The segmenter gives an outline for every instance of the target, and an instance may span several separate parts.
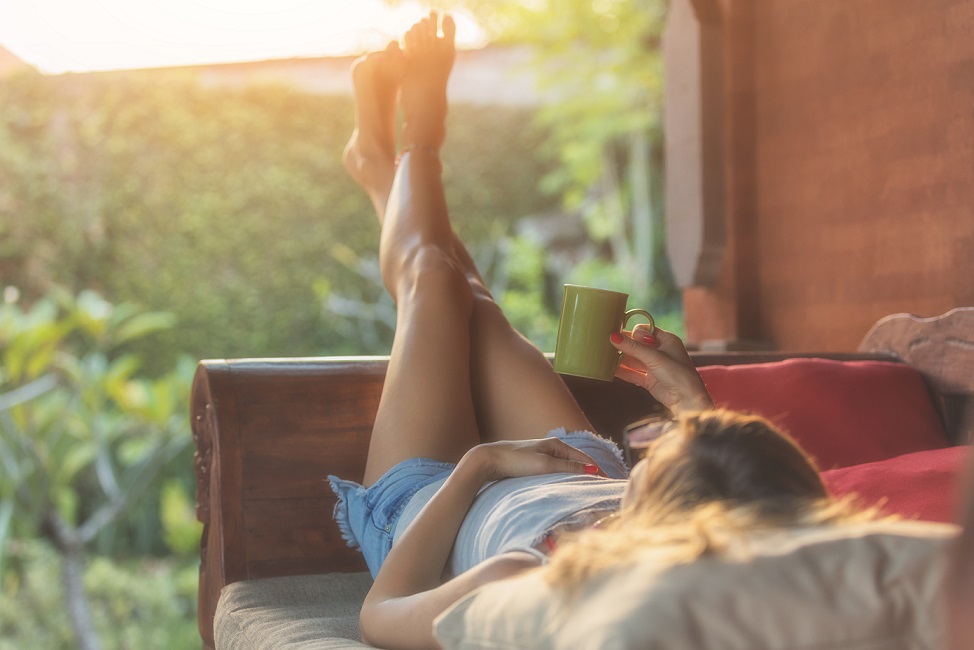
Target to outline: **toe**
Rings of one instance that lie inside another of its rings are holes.
[[[456,33],[456,25],[454,19],[449,15],[444,15],[442,23],[443,40],[452,45],[454,41]]]
[[[407,51],[414,50],[417,46],[418,34],[418,30],[416,25],[415,25],[409,29],[404,36],[404,46]]]

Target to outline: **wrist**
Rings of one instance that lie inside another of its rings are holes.
[[[467,482],[482,485],[494,479],[493,463],[487,446],[480,444],[467,451],[458,463],[453,473]]]

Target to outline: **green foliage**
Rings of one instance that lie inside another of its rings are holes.
[[[559,101],[546,105],[541,117],[552,129],[552,145],[561,163],[548,181],[550,188],[568,191],[569,201],[580,203],[587,188],[599,181],[606,143],[629,139],[634,132],[658,129],[661,103],[661,58],[657,44],[661,32],[666,3],[661,0],[626,1],[622,0],[573,1],[522,5],[508,35],[511,39],[533,45],[551,90],[557,94]]]
[[[168,374],[150,379],[140,374],[140,359],[124,349],[135,341],[153,336],[173,325],[171,314],[144,311],[131,304],[114,305],[92,291],[83,291],[76,296],[58,288],[26,309],[17,302],[15,292],[5,292],[6,300],[0,304],[0,454],[4,470],[0,477],[0,511],[5,519],[0,540],[0,560],[10,541],[44,538],[57,551],[65,567],[83,567],[85,552],[100,536],[113,536],[118,522],[152,486],[160,470],[186,447],[190,439],[185,416],[192,363],[184,363]],[[117,597],[100,610],[103,615],[120,619],[134,615],[127,610],[141,606],[131,593]],[[84,585],[66,580],[63,610],[87,611]],[[25,579],[24,572],[0,566],[5,602]],[[77,642],[84,646],[88,620],[83,612],[71,619]],[[125,629],[115,619],[100,624],[119,632]],[[112,572],[96,560],[93,569]],[[121,640],[123,648],[132,641]]]
[[[205,86],[189,75],[164,71],[62,77],[20,76],[0,81],[0,271],[5,283],[19,287],[28,305],[57,283],[75,292],[94,287],[113,302],[136,301],[150,309],[175,314],[178,324],[155,336],[130,343],[151,374],[163,373],[182,352],[196,358],[372,353],[389,351],[391,303],[375,290],[378,226],[367,199],[345,173],[339,156],[353,122],[350,98],[310,95],[292,87],[268,85],[237,87]],[[592,174],[579,171],[586,166],[601,169],[604,148],[634,123],[653,124],[654,104],[632,96],[651,95],[655,55],[642,40],[626,41],[641,26],[652,33],[654,13],[620,3],[600,8],[621,16],[614,30],[567,28],[579,20],[597,26],[592,10],[570,3],[564,14],[541,3],[486,3],[506,16],[510,38],[534,34],[536,50],[570,58],[575,62],[545,74],[563,100],[546,106],[540,127],[532,110],[457,105],[450,108],[444,178],[456,228],[490,273],[502,254],[498,245],[522,216],[553,212],[562,199],[585,215],[594,239],[638,237],[618,214],[582,200],[592,188]],[[628,268],[638,286],[649,270],[632,270],[632,253],[616,244],[610,259]],[[577,47],[545,48],[556,24],[577,38]],[[604,66],[601,51],[620,52],[633,65]],[[623,182],[616,204],[624,211],[632,194]],[[543,184],[563,196],[547,196],[537,190]],[[627,164],[626,147],[618,148],[620,164]],[[537,65],[554,65],[552,54]]]
[[[28,538],[43,535],[59,546],[87,545],[114,525],[146,490],[160,469],[187,446],[190,439],[185,415],[193,363],[184,361],[172,373],[155,378],[140,376],[139,358],[123,349],[136,339],[147,338],[172,326],[171,314],[143,311],[130,304],[113,305],[94,292],[85,290],[76,297],[57,289],[26,310],[14,301],[0,303],[0,449],[4,470],[0,477],[0,503],[9,523],[3,532],[9,537]]]
[[[196,518],[195,505],[180,482],[175,480],[169,480],[162,484],[160,498],[160,515],[164,530],[165,541],[170,550],[183,557],[190,558],[198,555],[202,525]]]
[[[627,291],[667,310],[677,310],[679,297],[666,258],[663,222],[661,101],[662,60],[659,46],[667,5],[666,0],[534,0],[527,2],[516,0],[441,0],[434,4],[443,10],[462,7],[472,11],[497,41],[526,45],[535,53],[533,66],[548,98],[539,109],[536,120],[547,135],[542,151],[553,164],[538,187],[560,197],[565,207],[582,215],[591,239],[607,246],[607,253],[593,263],[613,266],[628,278]]]
[[[168,650],[196,650],[200,644],[196,623],[197,568],[195,562],[145,559],[134,561],[114,562],[106,558],[95,558],[86,570],[84,582],[91,601],[96,627],[105,650],[132,648]],[[43,648],[47,650],[70,650],[77,647],[63,602],[58,555],[48,546],[38,541],[16,544],[10,558],[13,569],[5,574],[0,599],[0,650]]]
[[[512,325],[543,350],[553,350],[557,333],[560,303],[554,303],[548,293],[546,257],[544,249],[523,237],[509,240],[502,262],[502,277],[505,285],[502,290],[494,292]]]
[[[176,314],[178,325],[129,347],[140,352],[151,372],[164,372],[182,352],[198,358],[364,353],[386,352],[391,339],[387,331],[367,348],[344,317],[322,308],[322,298],[332,293],[370,295],[375,280],[361,272],[358,261],[377,252],[378,224],[367,198],[346,174],[339,156],[353,125],[351,98],[311,95],[286,86],[210,87],[176,73],[154,71],[85,76],[19,77],[0,81],[0,277],[20,289],[29,304],[57,283],[75,292],[94,287],[114,302],[136,301],[150,309]],[[458,231],[476,247],[497,224],[512,224],[518,217],[552,209],[556,202],[536,193],[537,180],[550,171],[533,156],[544,138],[521,109],[452,106],[444,172]]]
[[[446,9],[461,6],[471,10],[492,33],[497,41],[526,44],[535,52],[535,65],[544,72],[538,76],[556,100],[543,105],[541,119],[551,132],[546,144],[559,160],[547,183],[552,190],[569,191],[568,198],[577,205],[591,186],[600,179],[603,153],[607,143],[628,139],[636,131],[658,131],[661,111],[661,56],[659,46],[667,5],[666,0],[541,0],[531,1],[440,0],[436,5]]]

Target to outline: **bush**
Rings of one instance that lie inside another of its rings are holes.
[[[21,76],[0,82],[0,268],[4,282],[19,287],[28,305],[57,283],[73,292],[95,288],[113,302],[136,301],[147,309],[174,312],[179,324],[148,343],[135,345],[155,371],[169,367],[180,352],[199,358],[387,352],[390,335],[371,342],[361,340],[326,307],[330,293],[371,295],[375,280],[362,274],[357,261],[377,252],[378,225],[367,198],[346,174],[339,156],[353,125],[351,98],[310,95],[285,86],[205,87],[179,74],[150,71],[124,74],[55,77]],[[547,171],[534,155],[542,138],[523,109],[452,107],[444,171],[457,229],[475,248],[525,215],[552,209],[558,199],[538,195],[535,183]]]
[[[196,618],[197,567],[195,561],[145,559],[117,562],[100,556],[91,561],[85,573],[85,586],[89,594],[97,631],[106,650],[136,648],[143,650],[197,650],[200,644]],[[10,554],[11,570],[5,573],[0,600],[0,650],[43,648],[47,650],[71,650],[77,647],[64,605],[58,555],[43,542],[34,541],[13,545]]]

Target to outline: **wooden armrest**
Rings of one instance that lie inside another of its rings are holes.
[[[949,437],[957,444],[974,444],[974,306],[954,309],[938,317],[924,318],[905,313],[890,315],[877,322],[865,337],[859,348],[863,352],[888,354],[916,368],[925,378],[940,408]]]
[[[222,586],[243,579],[310,573],[366,570],[361,555],[344,544],[330,516],[335,500],[325,480],[329,472],[346,478],[361,479],[371,426],[377,407],[386,366],[386,359],[314,359],[201,361],[194,380],[191,401],[192,429],[196,445],[197,515],[203,526],[199,588],[199,622],[204,645],[213,647],[213,617]]]

